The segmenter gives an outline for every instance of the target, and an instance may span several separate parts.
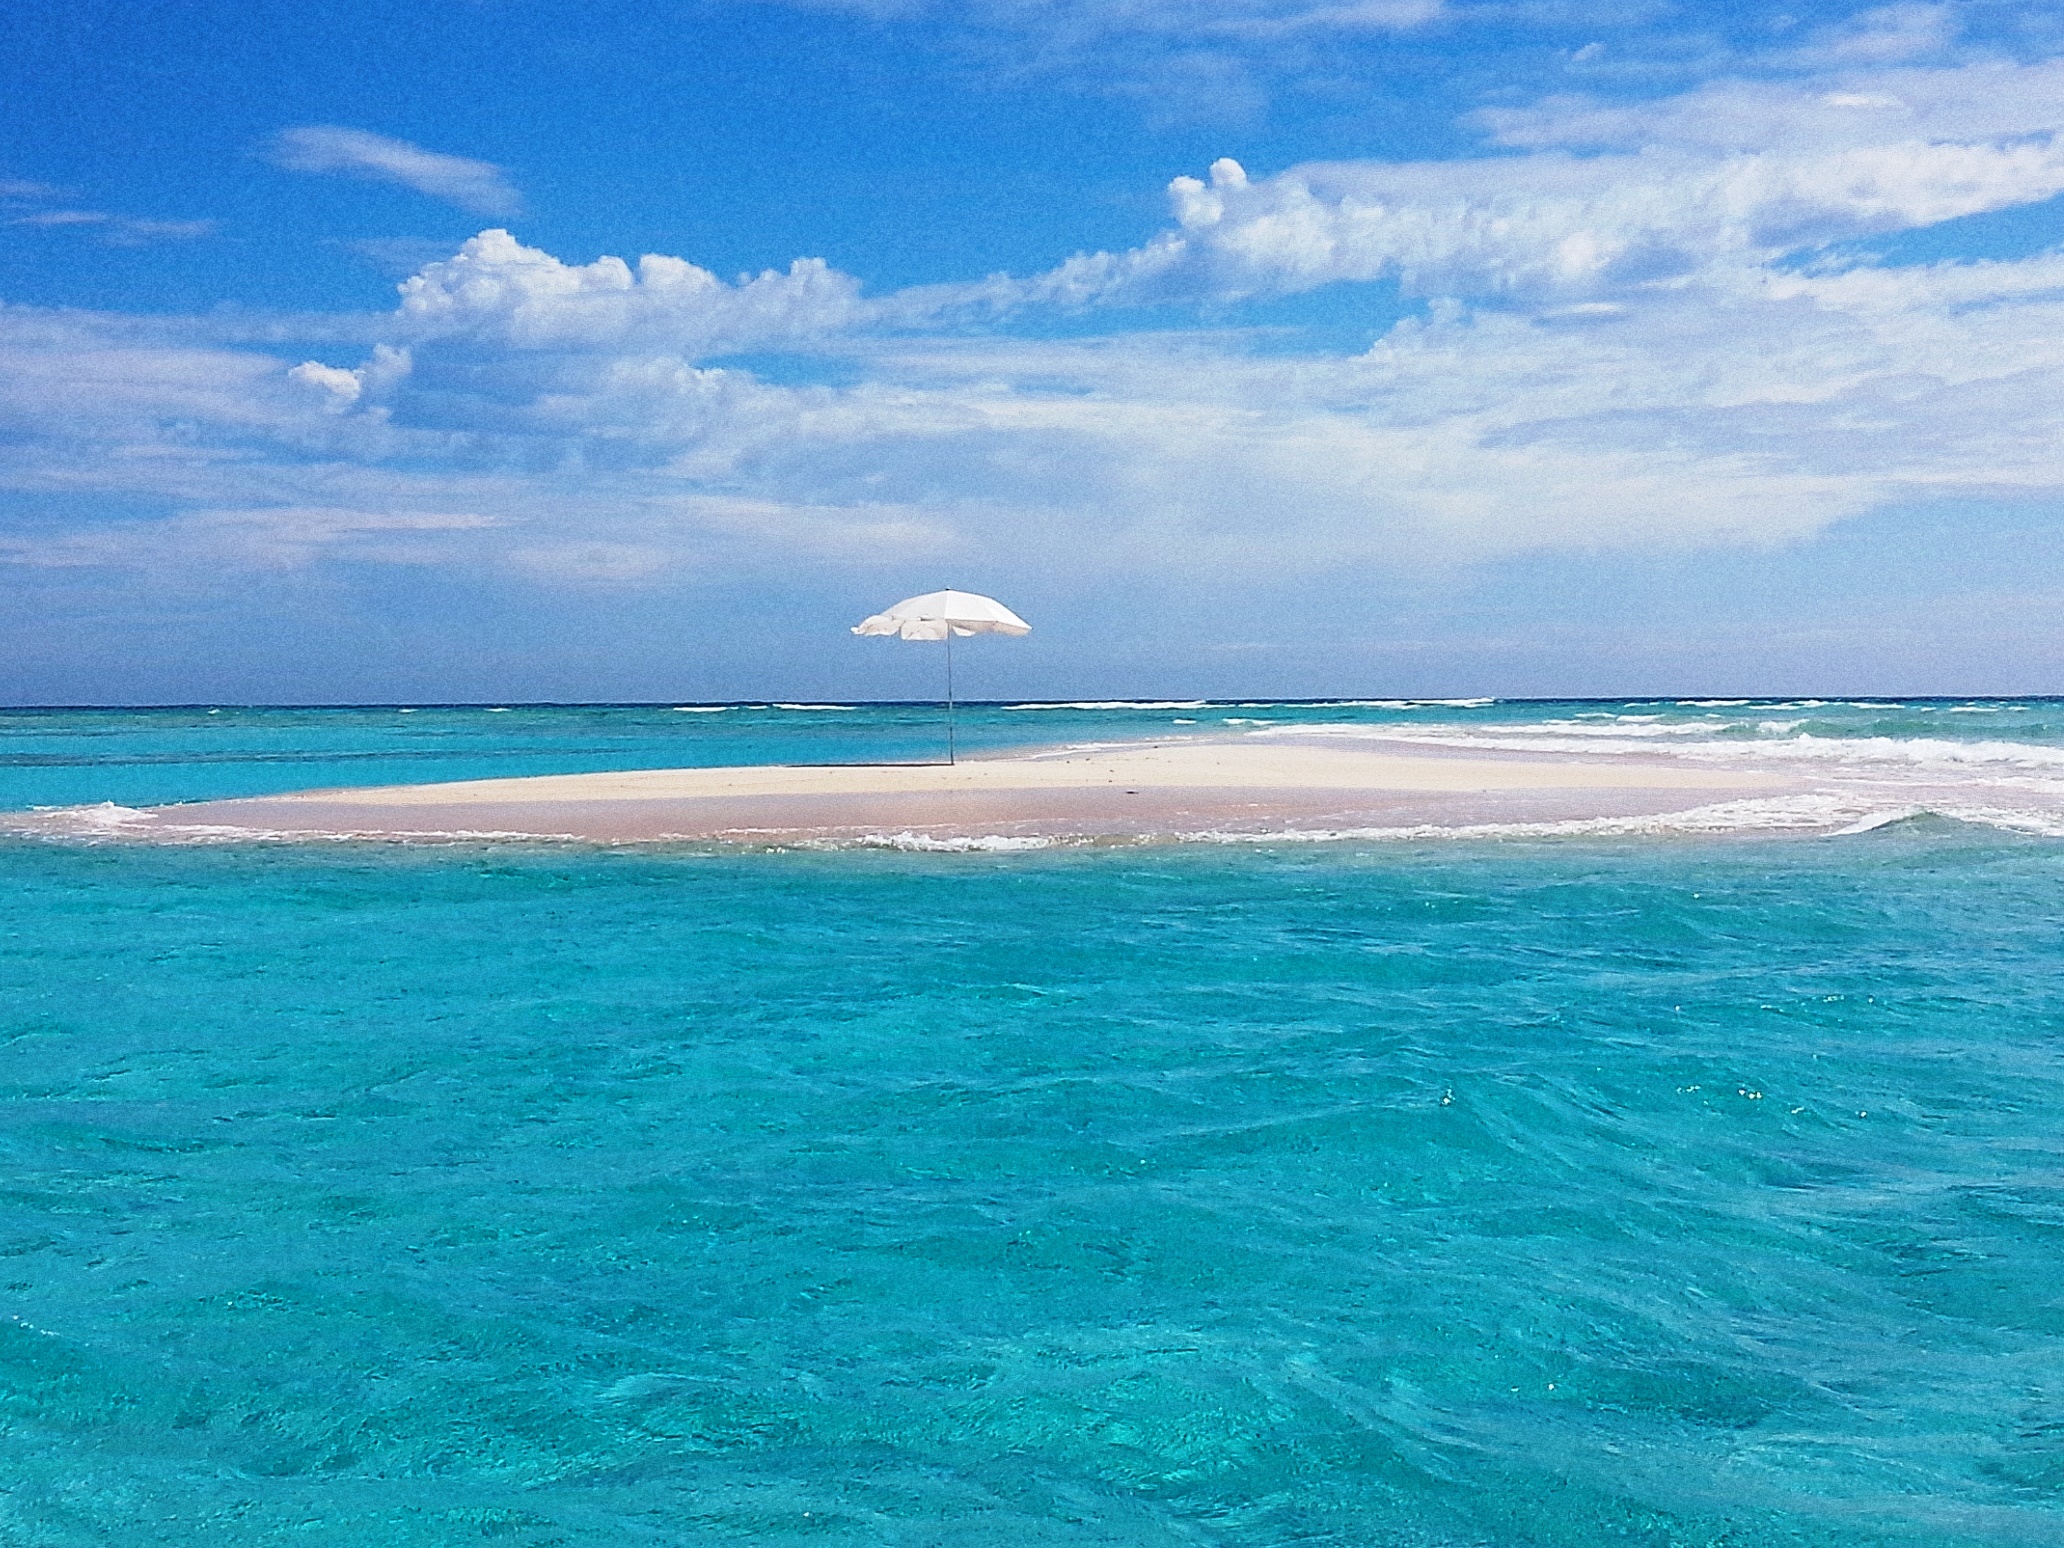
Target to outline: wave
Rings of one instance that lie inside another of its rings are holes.
[[[96,837],[119,837],[132,835],[140,825],[155,821],[150,812],[109,802],[86,805],[34,808],[29,811],[0,815],[0,830],[29,836]]]
[[[2002,808],[1908,806],[1843,815],[1755,808],[1759,803],[1733,803],[1644,818],[1579,819],[1555,822],[1379,827],[1332,830],[1283,830],[1271,832],[1217,832],[1170,836],[1188,841],[1240,844],[1640,837],[1856,836],[1907,821],[1932,817],[2033,837],[2064,838],[2064,815]]]
[[[1217,701],[1211,700],[1159,701],[1121,700],[1082,701],[1034,701],[1000,706],[1008,711],[1044,711],[1193,710],[1214,708],[1309,710],[1365,708],[1401,711],[1440,708],[1462,709],[1485,708],[1501,702],[1494,698],[1455,698],[1447,699],[1357,699],[1273,701]]]
[[[247,826],[167,821],[159,813],[108,803],[77,806],[38,808],[25,812],[0,813],[0,836],[78,843],[133,842],[174,845],[341,843],[440,844],[525,841],[545,843],[584,843],[578,835],[508,830],[425,830],[406,832],[367,829],[283,830]]]
[[[287,831],[152,821],[150,813],[108,805],[60,808],[0,820],[0,834],[73,843],[142,842],[175,846],[374,844],[402,848],[494,843],[611,848],[688,847],[702,852],[754,848],[783,851],[885,850],[944,854],[1013,854],[1053,849],[1135,847],[1159,844],[1242,846],[1627,838],[1850,837],[1928,816],[2035,838],[2064,839],[2064,811],[1950,801],[1890,803],[1816,792],[1719,802],[1661,814],[1555,820],[1448,824],[1428,823],[1327,828],[1203,829],[1126,834],[1010,834],[901,831],[803,837],[767,830],[725,836],[663,834],[640,840],[602,842],[575,835],[492,829]]]
[[[1397,710],[1415,710],[1429,708],[1484,708],[1493,706],[1501,702],[1494,698],[1462,698],[1458,699],[1358,699],[1327,701],[1310,707],[1375,708]]]
[[[1204,700],[1180,701],[1145,701],[1107,700],[1103,701],[1076,701],[1032,702],[1004,705],[1004,709],[1011,711],[1092,710],[1191,710],[1209,707],[1211,702]]]
[[[1241,844],[1619,837],[1716,836],[1767,834],[1842,836],[1858,834],[1923,814],[1920,808],[1905,806],[1890,808],[1862,806],[1819,794],[1746,799],[1645,816],[1445,825],[1433,824],[1249,832],[1216,830],[1187,836],[1197,841]],[[2064,836],[2064,823],[2058,824],[2058,836]]]
[[[1258,737],[1307,736],[1344,740],[1377,741],[1446,749],[1599,755],[1615,753],[1709,762],[1779,761],[1888,767],[1998,767],[2064,770],[2064,746],[1993,739],[1964,741],[1935,737],[1831,737],[1805,733],[1720,739],[1709,725],[1631,725],[1593,726],[1567,722],[1546,722],[1524,729],[1450,727],[1280,726],[1250,733]],[[1784,728],[1797,722],[1763,722]]]
[[[1089,839],[1041,835],[934,835],[905,831],[840,838],[810,839],[792,842],[780,847],[809,850],[880,849],[927,853],[1011,853],[1036,851],[1060,846],[1093,842]]]
[[[1323,829],[1290,828],[1175,830],[1142,835],[1065,835],[931,834],[907,830],[776,843],[770,847],[819,851],[882,849],[923,853],[1020,853],[1062,848],[1129,848],[1155,844],[1247,846],[1609,838],[1736,837],[1853,837],[1930,816],[2031,837],[2064,838],[2064,813],[1959,804],[1871,804],[1818,793],[1737,800],[1648,816],[1460,824],[1420,824]]]

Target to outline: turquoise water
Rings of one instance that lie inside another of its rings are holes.
[[[2064,1541],[2064,991],[2056,971],[2064,850],[2050,837],[1922,815],[1844,837],[1365,842],[962,854],[0,842],[5,1165],[0,1208],[0,1542],[30,1544],[432,1544],[1593,1545],[2044,1544]],[[228,793],[294,768],[410,766],[390,712],[253,712],[234,747],[185,721],[43,718],[36,764],[13,765],[17,803]],[[529,712],[545,730],[471,730],[484,711],[447,711],[452,769],[634,754],[658,710]],[[1584,714],[1639,728],[1647,707],[1441,708],[1453,734],[1545,737]],[[1827,706],[1817,731],[1763,732],[1770,707],[1738,708],[1712,738],[1945,739]],[[2038,770],[2064,716],[2034,701],[2017,740],[1960,731],[1971,756]],[[1144,735],[1201,710],[1007,712],[983,714]],[[894,744],[900,711],[861,711],[812,747]],[[1282,709],[1378,727],[1422,710]],[[693,733],[720,755],[794,732]]]
[[[945,714],[939,705],[835,706],[741,704],[680,706],[394,706],[306,709],[210,706],[148,710],[0,710],[0,809],[106,802],[129,805],[260,795],[296,789],[691,765],[939,759],[945,754]],[[1685,756],[1719,760],[1780,759],[1786,767],[1928,770],[1990,756],[2003,767],[2064,775],[2064,699],[1895,701],[1400,701],[960,706],[956,724],[962,753],[1143,738],[1355,736],[1386,746]]]

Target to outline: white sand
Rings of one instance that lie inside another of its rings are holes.
[[[1428,757],[1281,745],[1178,743],[1119,749],[965,761],[954,765],[762,766],[666,769],[457,782],[300,793],[270,798],[279,803],[316,802],[381,808],[455,804],[489,806],[558,802],[681,800],[798,795],[865,795],[970,792],[998,793],[1124,787],[1135,790],[1260,789],[1362,791],[1467,792],[1553,788],[1747,791],[1769,788],[1775,781],[1763,775],[1620,763]]]
[[[599,839],[838,837],[886,829],[934,834],[1021,834],[1148,835],[1231,827],[1254,831],[1361,824],[1550,821],[1654,813],[1797,787],[1779,776],[1631,761],[1424,756],[1320,745],[1187,741],[975,759],[952,765],[767,766],[665,769],[317,791],[155,809],[147,825],[163,832],[201,827],[281,834],[419,835],[433,833],[486,833]]]

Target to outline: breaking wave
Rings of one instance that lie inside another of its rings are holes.
[[[1655,722],[1646,717],[1619,717],[1611,724],[1597,725],[1576,721],[1550,721],[1513,729],[1435,726],[1284,725],[1253,733],[1259,736],[1386,742],[1450,750],[1596,755],[1617,754],[1659,756],[1693,761],[1739,763],[1774,761],[1863,766],[2004,767],[2064,770],[2064,746],[2001,740],[1960,740],[1925,737],[1832,737],[1799,731],[1800,721],[1761,721],[1753,726],[1754,735],[1717,736],[1712,725]]]
[[[1175,701],[1141,701],[1108,700],[1100,701],[1032,702],[1004,705],[1004,709],[1011,711],[1098,710],[1194,710],[1208,707],[1211,701],[1199,700]]]

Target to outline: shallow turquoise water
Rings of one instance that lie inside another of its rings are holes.
[[[1840,839],[1303,846],[956,856],[10,844],[0,847],[5,1164],[0,1199],[0,1540],[8,1543],[1193,1545],[2020,1544],[2064,1542],[2064,993],[2057,976],[2058,844],[1925,820]]]
[[[102,710],[0,709],[0,809],[107,802],[132,806],[256,795],[311,788],[616,770],[678,765],[937,760],[946,751],[944,707],[928,705],[663,705],[404,706],[296,709],[233,706]],[[1396,701],[960,706],[958,742],[963,753],[1151,738],[1365,736],[1381,747],[1696,755],[1838,769],[1974,772],[1973,755],[2007,769],[2064,775],[2064,699],[1897,701]]]

